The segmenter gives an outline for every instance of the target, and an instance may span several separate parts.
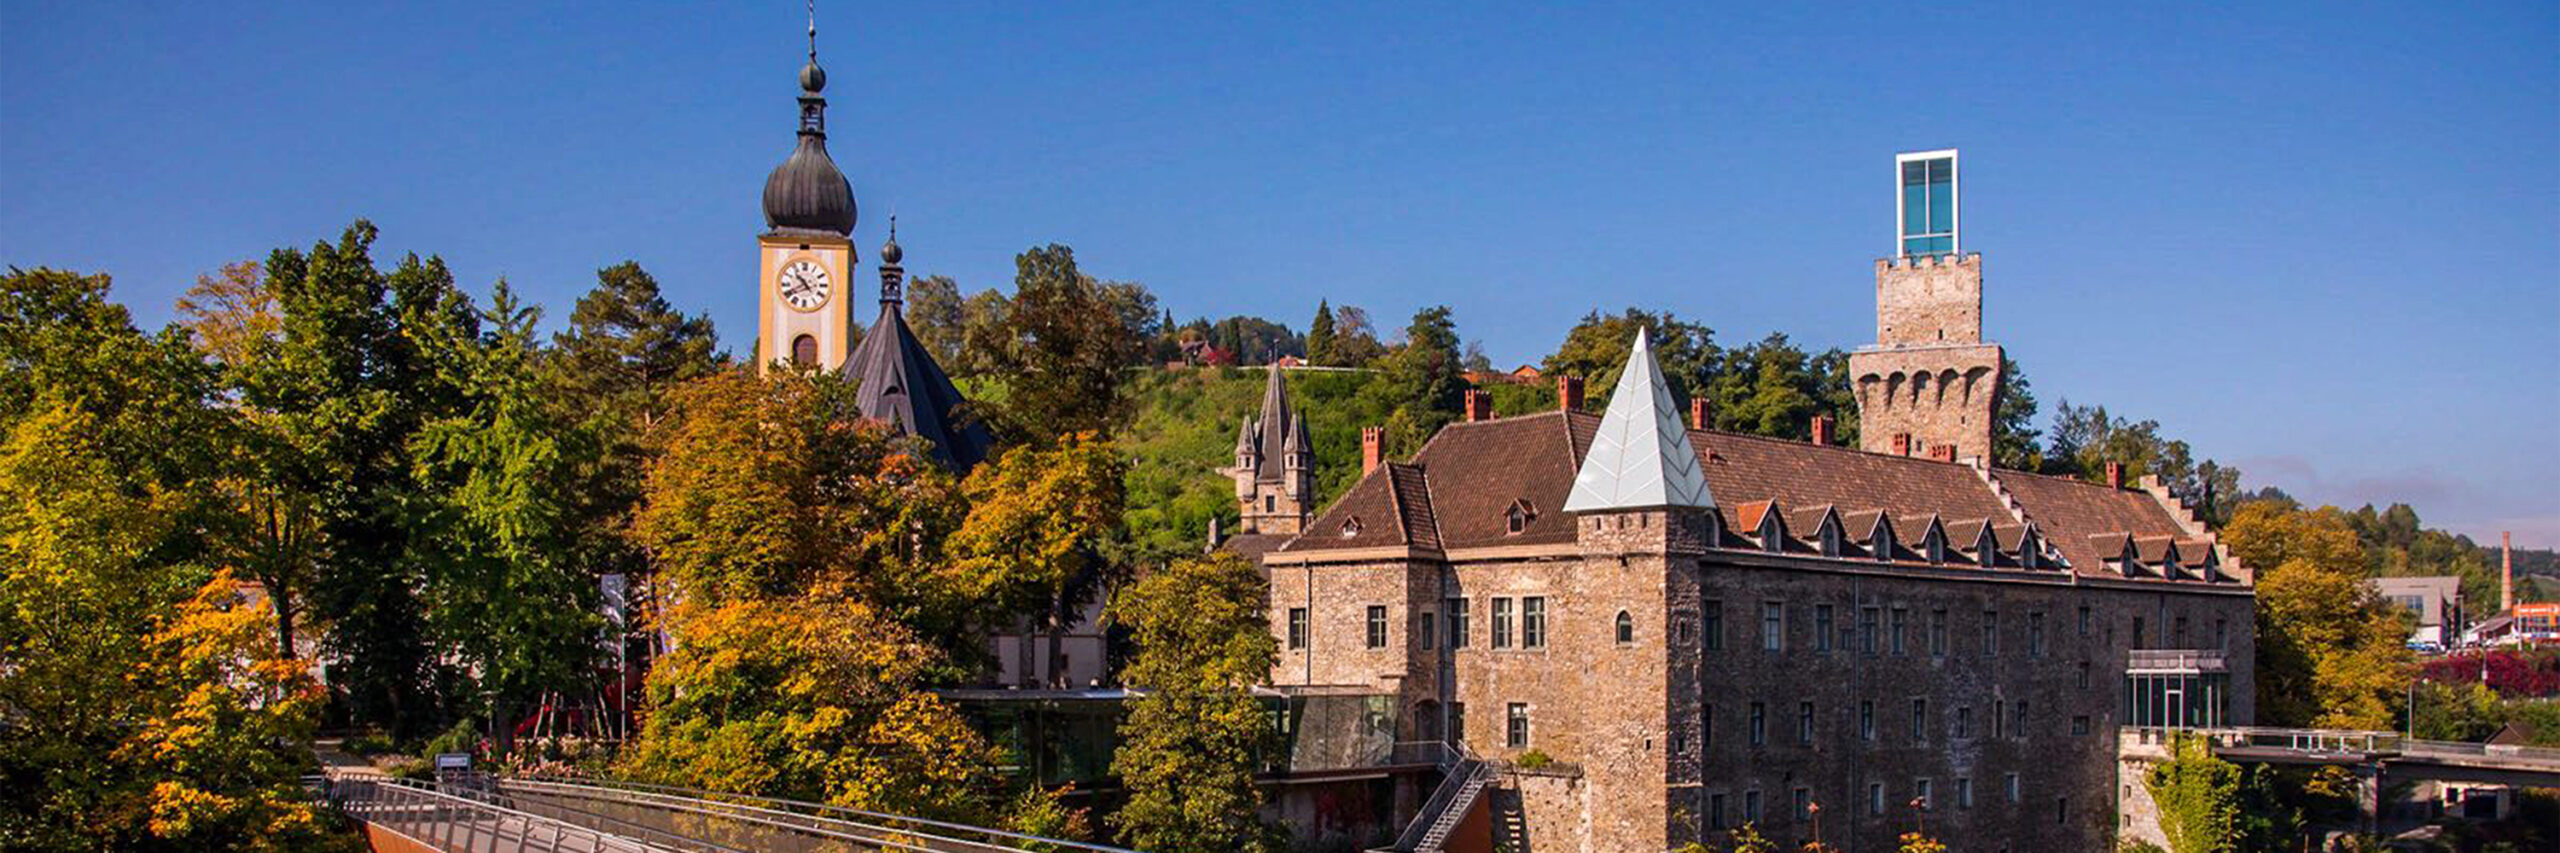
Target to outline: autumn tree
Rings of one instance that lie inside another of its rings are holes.
[[[1138,694],[1129,703],[1112,769],[1128,790],[1128,802],[1108,819],[1128,846],[1169,852],[1274,849],[1276,840],[1255,814],[1262,798],[1252,779],[1260,761],[1275,745],[1276,735],[1251,687],[1266,678],[1278,652],[1267,626],[1266,587],[1255,567],[1228,553],[1178,560],[1122,589],[1110,606],[1110,619],[1128,628],[1138,650],[1122,678]]]
[[[1019,254],[1015,290],[1002,320],[969,336],[970,347],[979,350],[1005,385],[1004,401],[997,408],[999,432],[1015,441],[1045,442],[1059,435],[1081,432],[1108,433],[1123,412],[1119,372],[1141,353],[1140,344],[1100,284],[1079,271],[1071,248],[1052,244]]]
[[[2403,613],[2378,597],[2362,570],[2363,553],[2343,514],[2332,507],[2306,511],[2271,501],[2244,504],[2220,534],[2235,558],[2255,573],[2257,594],[2256,673],[2260,720],[2273,725],[2376,730],[2391,725],[2394,705],[2411,665]]]
[[[1351,304],[1333,308],[1333,339],[1330,349],[1331,359],[1329,366],[1356,367],[1368,367],[1387,354],[1387,348],[1380,340],[1366,310]]]

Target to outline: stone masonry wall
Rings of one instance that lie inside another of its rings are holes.
[[[1926,456],[1929,448],[1952,444],[1955,458],[1987,457],[2001,384],[2002,349],[1996,344],[1972,344],[1855,351],[1848,358],[1860,408],[1860,448],[1875,453],[1894,453],[1894,435],[1910,435],[1909,455]]]
[[[1983,271],[1980,253],[1959,256],[1926,256],[1880,259],[1875,262],[1878,315],[1878,344],[1885,347],[1980,343]]]

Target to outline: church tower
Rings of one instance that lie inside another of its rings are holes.
[[[1240,511],[1240,533],[1294,535],[1302,532],[1311,516],[1314,502],[1314,450],[1304,418],[1290,409],[1280,366],[1268,367],[1268,378],[1260,412],[1243,420],[1235,448],[1236,467],[1225,470],[1235,482]]]
[[[1897,155],[1897,234],[1895,255],[1876,261],[1877,344],[1854,351],[1848,360],[1860,407],[1860,444],[1865,451],[1953,460],[1990,457],[1992,431],[2002,383],[2002,348],[1983,340],[1981,319],[1983,271],[1981,254],[1965,254],[1960,245],[1958,151],[1950,149]]]
[[[851,273],[858,260],[849,238],[858,218],[850,183],[829,157],[825,145],[825,74],[816,60],[816,30],[812,12],[808,64],[800,71],[800,119],[796,149],[770,174],[761,199],[768,229],[759,239],[759,368],[785,361],[801,369],[834,369],[845,361],[851,341]]]

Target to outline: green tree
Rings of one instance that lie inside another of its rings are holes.
[[[1685,401],[1705,388],[1715,375],[1721,352],[1713,342],[1712,331],[1704,325],[1679,320],[1670,312],[1655,313],[1631,307],[1616,315],[1588,314],[1569,331],[1559,349],[1545,358],[1540,368],[1545,374],[1584,377],[1591,407],[1604,407],[1627,360],[1637,328],[1645,329],[1676,401]]]
[[[1365,309],[1350,305],[1334,307],[1334,338],[1331,346],[1332,366],[1353,367],[1368,367],[1388,353],[1387,347],[1380,341]]]
[[[1110,618],[1129,629],[1138,650],[1123,679],[1139,695],[1129,703],[1112,769],[1128,790],[1128,802],[1108,819],[1130,846],[1169,852],[1274,849],[1276,840],[1255,814],[1262,798],[1252,779],[1260,758],[1275,746],[1276,734],[1250,688],[1267,677],[1278,651],[1267,627],[1266,586],[1255,568],[1231,554],[1219,554],[1180,560],[1145,576],[1121,591],[1110,606]]]
[[[426,423],[411,442],[418,490],[412,504],[417,551],[433,562],[427,575],[428,615],[440,648],[458,654],[479,699],[494,710],[502,734],[547,694],[590,688],[604,622],[598,614],[598,574],[617,566],[613,536],[580,514],[581,483],[574,474],[595,469],[607,443],[602,432],[552,403],[538,362],[537,311],[522,306],[502,280],[484,317],[490,331],[462,361],[466,409]]]
[[[905,289],[903,313],[917,339],[946,370],[958,377],[967,363],[963,355],[966,333],[963,297],[955,280],[943,275],[920,276],[908,282]]]
[[[1306,358],[1309,363],[1322,366],[1332,366],[1338,362],[1334,352],[1335,336],[1335,323],[1332,311],[1327,301],[1321,299],[1319,306],[1311,322],[1305,337]]]
[[[1130,334],[1122,315],[1096,282],[1078,270],[1071,248],[1050,244],[1018,255],[1016,289],[1003,320],[984,337],[973,335],[969,343],[988,358],[1007,386],[996,422],[1004,434],[1018,441],[1046,442],[1058,435],[1085,432],[1107,434],[1121,416],[1120,371],[1140,355],[1139,341]]]
[[[2030,382],[2022,368],[2004,353],[2002,357],[2002,383],[1993,423],[1993,463],[2000,468],[2025,471],[2038,471],[2044,467],[2044,455],[2040,440],[2040,431],[2033,425],[2039,406]]]
[[[1468,384],[1464,378],[1458,337],[1449,307],[1436,306],[1419,311],[1406,331],[1405,341],[1377,365],[1381,374],[1365,393],[1393,409],[1388,425],[1394,437],[1394,452],[1399,456],[1418,448],[1421,440],[1458,416]]]
[[[1784,334],[1774,334],[1745,347],[1727,350],[1710,388],[1718,427],[1752,434],[1802,440],[1810,437],[1811,419],[1816,414],[1830,415],[1844,427],[1855,426],[1855,404],[1846,390],[1845,354],[1809,355],[1791,343]],[[1854,441],[1854,433],[1844,428],[1835,434],[1835,441]]]

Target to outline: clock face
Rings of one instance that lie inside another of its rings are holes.
[[[830,286],[828,273],[824,267],[812,261],[803,259],[790,263],[781,270],[776,281],[777,293],[784,302],[796,310],[805,311],[814,310],[827,302]]]

